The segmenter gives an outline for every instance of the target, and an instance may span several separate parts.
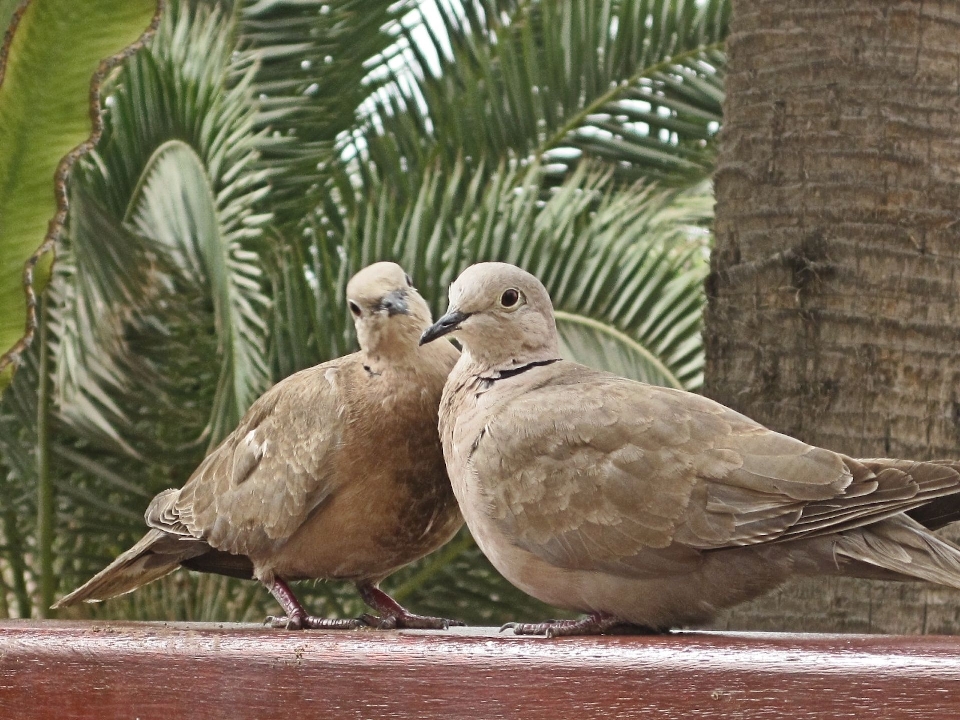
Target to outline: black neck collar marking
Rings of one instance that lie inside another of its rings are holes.
[[[496,375],[485,379],[491,382],[516,376],[536,367],[545,366],[552,364],[561,360],[561,358],[556,358],[545,360],[532,362],[518,367],[505,370],[497,371]]]

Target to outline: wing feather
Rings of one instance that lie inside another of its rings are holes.
[[[960,474],[951,466],[877,459],[858,461],[774,432],[708,398],[639,383],[561,361],[503,381],[495,391],[513,395],[509,402],[499,403],[473,445],[469,461],[475,472],[504,481],[483,484],[487,510],[499,527],[515,544],[558,566],[579,569],[590,568],[635,575],[698,561],[699,552],[793,540],[858,528],[923,504],[935,497],[957,492]],[[526,392],[515,392],[502,383],[527,383]]]
[[[148,514],[148,523],[155,527],[185,529],[193,536],[204,539],[214,548],[232,553],[255,556],[271,552],[300,528],[307,518],[335,489],[332,484],[332,457],[342,435],[345,423],[345,412],[337,386],[338,368],[347,358],[298,372],[276,385],[253,404],[237,428],[204,460],[184,486],[161,513]]]

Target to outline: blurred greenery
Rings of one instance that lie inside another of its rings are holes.
[[[702,381],[701,311],[713,200],[709,183],[721,113],[728,3],[724,0],[268,0],[223,2],[169,1],[156,38],[109,77],[103,89],[104,133],[95,150],[77,165],[70,181],[71,211],[45,298],[46,336],[33,344],[0,403],[0,615],[41,615],[44,581],[64,592],[83,582],[143,534],[142,511],[155,492],[179,485],[267,386],[292,372],[356,349],[344,295],[348,277],[371,261],[400,261],[437,314],[444,309],[446,287],[465,266],[482,259],[519,263],[542,278],[556,303],[564,353],[581,361],[651,382],[697,390]],[[389,577],[383,586],[413,610],[488,624],[555,615],[505,582],[487,563],[465,530],[445,548]],[[268,593],[254,583],[181,571],[136,592],[105,603],[63,611],[69,617],[258,620],[276,609]],[[314,613],[353,616],[364,609],[351,587],[317,581],[298,589]],[[54,484],[55,532],[47,540],[38,533],[38,450],[47,454]]]

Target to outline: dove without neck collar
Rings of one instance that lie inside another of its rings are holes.
[[[449,621],[412,615],[376,587],[380,579],[447,542],[463,523],[445,471],[436,427],[442,385],[459,354],[448,342],[417,350],[417,337],[430,323],[429,309],[401,268],[393,263],[377,263],[358,272],[347,286],[347,296],[362,350],[285,377],[253,403],[233,432],[209,454],[182,488],[166,490],[155,498],[145,515],[149,529],[144,538],[83,586],[60,600],[58,606],[113,597],[162,577],[181,565],[195,570],[260,580],[280,603],[286,615],[268,619],[274,627],[350,628],[370,623],[368,619],[332,619],[309,616],[286,583],[298,579],[337,579],[355,582],[362,598],[380,613],[383,627],[446,627]]]
[[[430,309],[421,296],[411,287],[405,287],[407,281],[402,269],[394,264],[385,262],[374,264],[362,270],[352,278],[347,287],[347,300],[361,312],[353,315],[358,341],[365,364],[375,371],[391,368],[406,368],[418,366],[422,357],[418,352],[417,340],[420,334],[431,322]],[[387,306],[387,297],[392,299]]]

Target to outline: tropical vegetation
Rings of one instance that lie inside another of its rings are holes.
[[[720,120],[728,3],[723,0],[220,0],[170,0],[150,43],[107,77],[102,88],[103,132],[94,150],[77,161],[69,181],[70,210],[41,306],[39,331],[0,403],[0,617],[44,614],[54,596],[82,582],[143,533],[142,512],[153,493],[179,485],[265,388],[294,371],[355,349],[344,293],[348,277],[371,261],[391,259],[404,265],[436,313],[443,311],[447,284],[470,262],[499,259],[522,265],[544,280],[556,304],[565,354],[646,381],[696,390],[701,383],[703,360],[700,326],[712,199],[709,182]],[[420,611],[487,623],[547,612],[496,575],[464,531],[448,546],[385,581],[397,599]],[[257,620],[273,608],[269,595],[255,584],[182,571],[124,598],[74,611],[85,616],[179,619]],[[301,590],[315,612],[341,616],[362,611],[350,588],[313,583]],[[0,233],[1,256],[15,258],[13,242]],[[5,104],[31,99],[0,93]]]

